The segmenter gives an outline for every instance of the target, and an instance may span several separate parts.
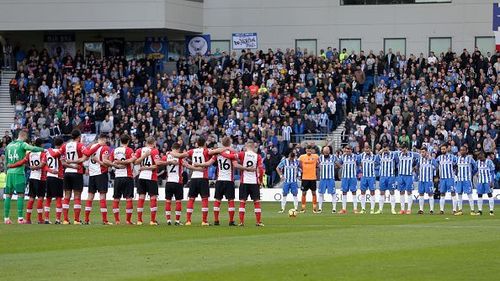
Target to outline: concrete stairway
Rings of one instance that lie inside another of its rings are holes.
[[[13,123],[15,115],[15,106],[11,104],[10,100],[9,85],[10,80],[15,77],[16,71],[2,71],[1,74],[0,97],[0,137],[4,137],[5,131],[10,131],[11,124]]]

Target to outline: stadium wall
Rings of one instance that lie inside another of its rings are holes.
[[[317,52],[330,46],[339,48],[340,38],[361,38],[361,49],[365,51],[373,50],[377,53],[384,48],[384,38],[406,38],[406,54],[423,52],[426,56],[429,49],[429,38],[438,37],[451,37],[453,50],[457,52],[464,48],[472,49],[475,45],[475,37],[484,36],[492,37],[492,0],[452,0],[448,3],[384,5],[370,5],[342,6],[339,0],[275,0],[271,1],[261,0],[205,0],[203,9],[204,33],[211,34],[213,40],[231,40],[231,34],[239,32],[258,32],[259,49],[276,48],[293,48],[297,39],[317,39]],[[493,39],[491,48],[495,48]]]
[[[0,4],[0,31],[54,30],[79,30],[140,29],[174,29],[200,33],[203,29],[203,22],[202,3],[183,0],[56,0],[45,1],[30,0],[3,0]]]

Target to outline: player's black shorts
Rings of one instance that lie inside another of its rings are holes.
[[[230,181],[216,181],[215,186],[215,194],[214,198],[218,200],[222,200],[224,196],[227,200],[234,200],[235,198],[235,187],[234,182]]]
[[[108,173],[98,175],[89,177],[89,183],[88,192],[90,193],[94,193],[94,194],[98,192],[101,193],[107,193],[108,191],[108,182],[109,180]]]
[[[165,185],[165,198],[168,200],[172,200],[173,197],[175,197],[175,200],[183,200],[183,188],[182,184],[178,183],[168,182]]]
[[[312,192],[316,191],[317,187],[316,180],[302,180],[302,183],[301,190],[305,192],[309,190],[314,191]]]
[[[199,195],[203,198],[208,198],[209,196],[209,183],[208,179],[194,178],[196,179],[191,179],[188,195],[189,198],[195,198]]]
[[[65,173],[64,178],[64,190],[68,190],[81,191],[83,190],[83,175],[78,173]]]
[[[63,180],[55,177],[47,177],[47,198],[62,198],[63,196]]]
[[[44,181],[33,179],[29,179],[29,191],[28,193],[29,197],[33,197],[44,198],[46,194],[46,181]]]
[[[158,194],[158,185],[157,181],[150,180],[144,179],[140,179],[138,180],[137,193],[140,194],[149,194],[149,196],[157,196]]]
[[[253,201],[261,200],[260,199],[260,194],[259,185],[257,184],[240,184],[239,189],[239,200],[247,200],[249,195]]]
[[[125,177],[116,177],[114,181],[114,188],[113,197],[114,199],[129,198],[133,198],[134,192],[134,180],[133,178]]]

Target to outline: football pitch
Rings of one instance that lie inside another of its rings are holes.
[[[253,203],[247,204],[246,227],[227,227],[227,205],[222,203],[222,226],[200,227],[199,203],[195,205],[196,211],[193,216],[193,226],[167,226],[163,215],[164,201],[159,204],[159,226],[104,226],[97,223],[101,221],[97,201],[92,212],[93,225],[0,225],[0,280],[253,280],[494,280],[498,280],[500,260],[500,220],[498,216],[490,217],[487,212],[481,217],[446,215],[391,215],[388,208],[383,215],[332,214],[328,212],[321,214],[300,214],[294,219],[285,214],[278,214],[279,203],[264,203],[262,207],[265,227],[259,228],[254,226]],[[16,217],[15,202],[12,203],[12,214]],[[145,222],[149,222],[149,212],[145,211]],[[0,211],[4,203],[0,202]]]

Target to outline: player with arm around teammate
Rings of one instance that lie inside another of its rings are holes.
[[[119,208],[121,197],[125,198],[126,202],[126,225],[133,225],[132,219],[134,188],[133,165],[136,160],[136,157],[132,148],[128,147],[130,141],[130,137],[124,133],[120,138],[120,147],[115,148],[109,159],[112,163],[115,169],[115,176],[113,196],[113,203],[112,207],[115,220],[115,224],[120,225],[120,208]]]
[[[38,224],[43,224],[43,201],[46,195],[46,156],[44,151],[41,152],[28,152],[23,160],[21,160],[14,164],[9,165],[8,168],[14,168],[24,166],[27,162],[30,168],[29,185],[29,190],[28,194],[29,198],[27,205],[25,224],[31,224],[31,218],[33,207],[36,200],[37,204]],[[35,141],[35,146],[41,148],[42,146],[42,140],[38,138]]]
[[[137,206],[137,214],[138,216],[137,225],[142,225],[144,221],[142,217],[143,213],[146,194],[148,194],[150,198],[150,225],[155,226],[159,225],[156,219],[157,209],[158,183],[158,177],[157,173],[158,163],[161,160],[158,149],[156,147],[156,140],[152,137],[148,137],[146,140],[146,146],[138,149],[135,153],[136,158],[135,163],[136,165],[140,165],[140,171],[137,189],[137,193],[139,194],[139,198]]]
[[[165,210],[165,214],[167,222],[167,225],[172,225],[171,216],[171,210],[172,198],[176,197],[175,198],[175,220],[174,225],[179,226],[184,225],[180,222],[180,218],[182,213],[183,187],[183,178],[182,176],[184,167],[190,169],[194,171],[203,171],[203,168],[198,168],[191,165],[183,158],[177,158],[172,155],[176,153],[181,153],[180,151],[181,147],[179,143],[174,143],[172,146],[172,151],[167,154],[165,160],[167,177],[165,187],[165,197],[166,201]]]
[[[256,218],[256,226],[260,227],[264,226],[261,220],[260,184],[262,184],[263,168],[262,159],[260,155],[255,152],[255,143],[250,139],[246,144],[244,152],[240,152],[239,155],[240,162],[247,168],[252,168],[256,170],[252,171],[242,171],[239,190],[240,207],[239,205],[239,215],[240,221],[239,226],[244,226],[244,222],[246,209],[246,202],[249,196],[254,202],[254,211]]]
[[[109,179],[108,168],[114,165],[109,159],[109,148],[106,144],[107,140],[107,135],[101,133],[98,137],[98,142],[84,150],[84,155],[90,158],[88,166],[89,174],[89,178],[88,195],[85,208],[84,224],[90,224],[90,215],[92,208],[94,197],[97,191],[99,194],[99,202],[102,221],[103,225],[111,225],[112,223],[108,221],[106,195],[108,191]]]
[[[234,221],[235,207],[234,202],[235,196],[234,173],[234,169],[238,169],[242,171],[255,171],[254,167],[245,167],[239,164],[239,156],[231,150],[232,140],[230,137],[224,137],[222,141],[223,148],[213,149],[208,152],[213,157],[208,161],[200,164],[198,163],[195,164],[196,167],[208,167],[215,163],[217,167],[217,176],[215,185],[214,208],[214,225],[220,225],[219,217],[221,202],[224,196],[228,201],[229,226],[237,226]]]
[[[54,149],[50,148],[46,151],[47,165],[47,192],[46,201],[44,209],[45,213],[45,223],[50,225],[50,213],[52,198],[56,198],[56,217],[55,224],[60,224],[61,222],[63,190],[63,186],[64,168],[61,161],[61,153],[60,148],[63,144],[63,139],[59,137],[54,139]]]
[[[24,165],[14,168],[8,168],[8,165],[13,164],[24,158],[27,151],[38,152],[44,151],[43,149],[38,147],[32,146],[26,143],[28,136],[27,131],[20,131],[18,137],[18,139],[10,143],[5,149],[7,173],[6,180],[5,196],[6,198],[4,204],[4,224],[12,224],[10,217],[10,205],[12,194],[16,193],[18,197],[17,203],[18,219],[18,224],[23,224],[24,222],[23,212],[24,208],[24,194],[26,186],[25,168]]]
[[[62,155],[62,163],[65,168],[64,175],[64,197],[62,206],[63,208],[63,216],[64,218],[63,225],[67,225],[70,224],[69,217],[69,205],[72,194],[74,195],[74,224],[81,225],[80,215],[81,211],[81,195],[83,188],[83,175],[84,171],[83,162],[88,159],[84,154],[85,147],[81,142],[81,132],[78,130],[73,130],[71,134],[72,139],[61,146],[60,150]]]

